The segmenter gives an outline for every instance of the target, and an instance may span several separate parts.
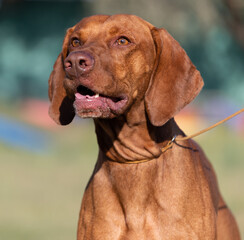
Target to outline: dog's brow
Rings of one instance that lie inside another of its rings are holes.
[[[77,33],[83,41],[85,41],[89,38],[93,36],[95,36],[99,34],[100,32],[101,26],[99,24],[95,24],[91,26],[87,26],[84,28],[82,28],[77,31]]]
[[[114,35],[119,32],[119,31],[118,27],[114,26],[110,28],[112,29],[109,30],[109,34],[112,35]]]

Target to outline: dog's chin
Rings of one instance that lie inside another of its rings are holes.
[[[98,94],[91,95],[87,94],[83,94],[78,92],[75,95],[74,108],[77,116],[81,117],[82,118],[113,118],[123,113],[126,107],[128,101],[127,97],[110,97]]]

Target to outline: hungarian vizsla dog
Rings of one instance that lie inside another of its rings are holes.
[[[58,124],[69,124],[75,116],[94,119],[99,149],[98,159],[94,171],[83,196],[79,219],[77,240],[171,240],[175,239],[236,240],[240,238],[235,220],[220,194],[214,171],[200,147],[192,139],[179,143],[174,143],[172,147],[163,152],[160,150],[175,136],[185,136],[174,120],[174,116],[197,96],[203,85],[201,76],[185,52],[165,29],[159,29],[138,17],[131,15],[116,15],[112,16],[99,15],[86,18],[68,30],[63,43],[62,51],[58,57],[49,79],[50,115]]]

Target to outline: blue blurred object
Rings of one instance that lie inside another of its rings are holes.
[[[22,148],[22,149],[37,153],[42,153],[47,151],[49,141],[48,137],[46,133],[29,126],[27,124],[21,123],[12,119],[6,117],[0,116],[0,144],[1,142],[10,146],[15,147]]]

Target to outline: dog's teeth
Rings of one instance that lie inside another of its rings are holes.
[[[99,96],[99,94],[97,94],[96,93],[95,98],[98,98]]]

